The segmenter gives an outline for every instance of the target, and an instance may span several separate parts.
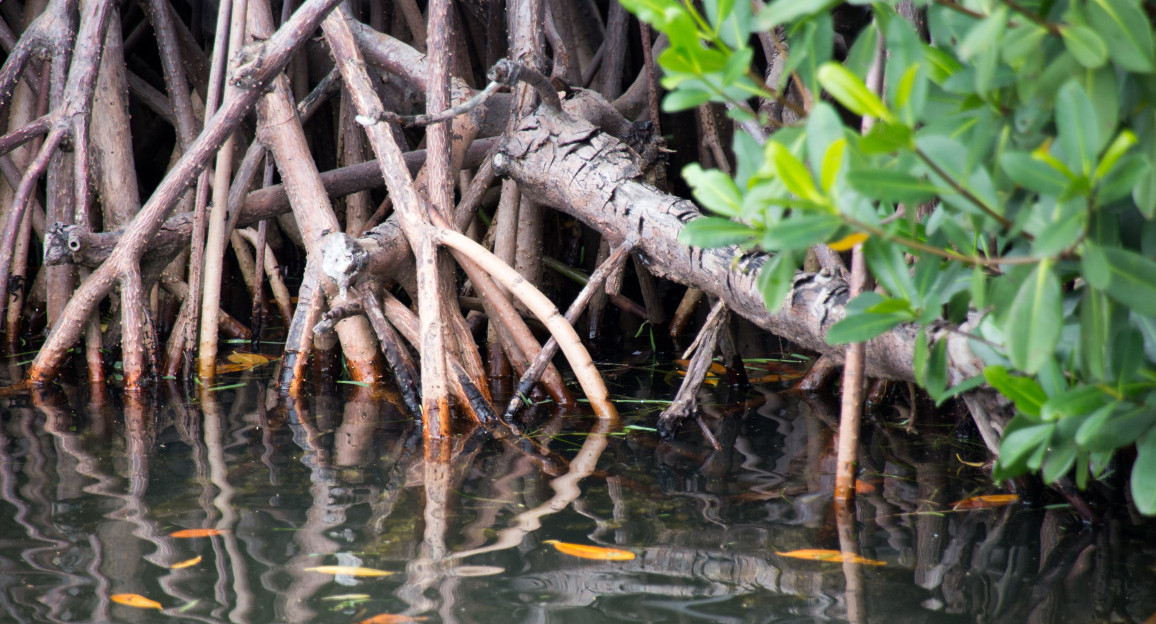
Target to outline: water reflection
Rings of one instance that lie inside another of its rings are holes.
[[[610,425],[579,414],[541,412],[522,438],[465,430],[445,444],[427,444],[387,396],[356,386],[347,398],[284,402],[254,381],[221,390],[203,389],[195,406],[170,396],[157,406],[139,397],[72,397],[57,389],[0,401],[0,620],[17,622],[136,621],[242,622],[358,622],[384,612],[443,622],[630,622],[951,621],[1030,622],[1143,621],[1156,610],[1156,531],[1121,508],[1101,510],[1108,523],[1085,528],[1071,510],[1034,493],[1030,504],[952,514],[950,501],[993,489],[979,470],[961,462],[977,442],[958,432],[924,423],[920,438],[880,425],[863,438],[861,490],[853,507],[832,504],[834,452],[831,405],[762,389],[725,405],[704,405],[700,419],[721,450],[693,429],[670,444],[633,425],[652,426],[656,412],[641,409]],[[543,543],[550,540],[623,548],[638,555],[631,561],[591,561],[568,556]],[[852,552],[887,563],[880,567],[789,559],[775,553],[818,548]],[[306,569],[329,564],[393,571],[384,578],[323,574]],[[114,604],[110,595],[134,593],[162,603],[163,612]],[[186,528],[217,529],[211,537],[180,539],[171,533]],[[177,570],[171,566],[201,556],[200,562]]]

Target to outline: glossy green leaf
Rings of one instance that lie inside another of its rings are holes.
[[[1067,187],[1069,180],[1063,173],[1045,163],[1033,158],[1030,154],[1022,152],[1005,152],[999,159],[1000,166],[1008,178],[1017,185],[1039,193],[1050,195],[1060,195]]]
[[[1107,380],[1108,364],[1111,357],[1112,336],[1115,321],[1114,304],[1104,293],[1093,289],[1086,289],[1081,300],[1079,311],[1080,333],[1080,360],[1087,375],[1096,380]]]
[[[914,284],[900,247],[874,237],[867,240],[863,246],[864,255],[872,274],[876,279],[893,297],[911,300],[916,297]]]
[[[1137,142],[1137,137],[1131,130],[1125,129],[1119,132],[1105,151],[1099,162],[1093,175],[1093,179],[1098,179],[1103,177],[1113,168],[1123,155],[1129,151]]]
[[[1108,295],[1117,301],[1147,316],[1156,317],[1156,262],[1127,249],[1116,247],[1099,247],[1100,252],[1106,261],[1108,277],[1107,283],[1103,288]]]
[[[1053,353],[1059,340],[1062,321],[1060,282],[1047,262],[1042,262],[1032,272],[1020,287],[1009,311],[1004,330],[1008,355],[1014,365],[1028,374],[1034,374]]]
[[[805,17],[827,11],[839,2],[832,0],[778,0],[767,5],[757,16],[759,30],[768,30],[776,26],[789,23]]]
[[[1087,5],[1091,25],[1102,37],[1108,48],[1111,59],[1123,69],[1138,72],[1152,72],[1154,68],[1153,35],[1149,21],[1141,9],[1132,0],[1091,0]]]
[[[718,214],[729,217],[736,217],[742,214],[742,198],[741,193],[731,176],[725,174],[717,169],[703,170],[699,164],[693,163],[683,169],[683,176],[691,187],[695,198],[699,204]]]
[[[817,74],[818,80],[824,89],[841,104],[849,110],[859,115],[874,117],[885,122],[895,122],[893,116],[879,97],[868,89],[862,80],[838,63],[830,62],[820,67]]]
[[[1131,481],[1131,491],[1134,504],[1139,512],[1146,515],[1156,515],[1156,430],[1151,430],[1137,442],[1137,456],[1132,468]]]
[[[711,100],[714,95],[711,91],[683,88],[679,88],[675,90],[669,91],[663,99],[662,108],[664,112],[673,113],[694,108]]]
[[[760,232],[744,224],[720,217],[704,217],[688,222],[679,234],[679,240],[683,243],[697,247],[706,248],[722,247],[737,244],[745,244],[753,242]]]
[[[773,166],[778,177],[791,193],[802,199],[818,204],[824,203],[825,199],[816,187],[810,173],[802,162],[797,158],[783,145],[775,141],[768,141],[766,148],[767,161]]]
[[[1156,423],[1156,415],[1148,406],[1135,406],[1123,409],[1116,403],[1101,409],[1081,425],[1075,437],[1076,443],[1086,450],[1094,452],[1102,452],[1111,451],[1132,443]]]
[[[1041,455],[1045,452],[1054,432],[1056,427],[1055,423],[1045,423],[1018,428],[1004,435],[1000,443],[1000,454],[993,472],[993,478],[1000,480],[1023,472],[1024,468],[1033,463],[1033,455]]]
[[[1104,64],[1108,57],[1108,47],[1095,31],[1085,26],[1079,25],[1071,25],[1060,28],[1060,33],[1066,48],[1081,65],[1088,68],[1096,68]]]
[[[881,201],[919,203],[935,196],[940,191],[933,183],[905,172],[895,170],[860,169],[848,171],[847,182],[856,190],[870,198]]]
[[[901,123],[880,122],[875,124],[867,134],[860,140],[859,147],[863,153],[872,155],[877,154],[885,154],[908,150],[914,147],[914,134],[911,128]]]
[[[837,217],[823,212],[809,212],[794,215],[766,229],[759,243],[762,248],[773,251],[788,250],[804,250],[814,245],[827,241],[842,225],[842,221]]]
[[[1070,169],[1091,175],[1100,144],[1095,111],[1089,97],[1080,84],[1074,80],[1065,84],[1057,94],[1055,116],[1059,143],[1064,152],[1065,162]]]
[[[1114,399],[1095,386],[1085,385],[1060,392],[1048,398],[1041,408],[1040,418],[1045,421],[1052,421],[1072,417],[1089,415]]]
[[[910,318],[909,315],[898,313],[876,313],[864,312],[848,316],[831,326],[826,335],[826,341],[831,345],[867,341],[882,334]]]
[[[1039,417],[1043,405],[1048,398],[1037,382],[1031,378],[1011,375],[1007,369],[1001,366],[987,366],[984,370],[984,376],[988,383],[1003,395],[1014,402],[1018,411],[1034,417]]]
[[[798,268],[794,255],[788,252],[783,252],[776,255],[766,262],[761,269],[756,284],[762,295],[767,308],[773,313],[777,312],[782,306],[785,296],[790,290],[792,281]]]

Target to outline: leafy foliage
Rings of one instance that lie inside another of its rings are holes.
[[[930,41],[925,41],[889,1],[870,4],[873,21],[855,36],[842,63],[835,60],[833,8],[843,3],[826,0],[775,0],[753,14],[746,1],[704,0],[701,11],[682,0],[622,0],[625,7],[669,36],[670,46],[660,57],[668,112],[712,102],[725,103],[734,119],[771,125],[755,113],[754,98],[777,100],[800,113],[801,121],[776,130],[764,144],[741,132],[735,138],[738,178],[692,165],[683,173],[701,204],[718,216],[692,223],[684,232],[685,242],[702,246],[741,245],[776,253],[758,279],[769,308],[779,307],[808,247],[821,243],[844,249],[861,241],[871,270],[886,294],[867,293],[854,300],[827,337],[833,343],[867,340],[907,321],[921,327],[914,357],[918,381],[939,401],[985,381],[1015,402],[1017,414],[1005,431],[995,472],[997,480],[1036,470],[1050,483],[1074,470],[1078,485],[1104,473],[1115,450],[1135,443],[1138,453],[1132,480],[1133,499],[1142,513],[1156,514],[1156,172],[1156,80],[1156,45],[1151,22],[1139,0],[1029,0],[1006,4],[975,0],[915,1],[926,14]],[[929,345],[925,328],[955,324],[970,317],[973,351],[988,363],[983,379],[948,379],[947,352],[941,340]],[[763,84],[756,72],[752,32],[780,29],[787,58],[781,84]],[[877,63],[886,77],[877,92],[868,87],[867,73]],[[873,120],[870,124],[847,123],[856,116]]]

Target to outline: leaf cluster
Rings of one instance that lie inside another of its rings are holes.
[[[914,3],[926,13],[929,36],[926,41],[889,1],[869,4],[874,20],[851,40],[845,60],[835,61],[831,0],[777,0],[753,13],[745,1],[705,0],[701,7],[682,0],[623,0],[623,6],[668,35],[671,45],[661,56],[666,110],[680,110],[709,102],[726,103],[732,117],[772,126],[774,120],[756,118],[758,98],[794,101],[804,112],[801,122],[776,130],[764,144],[740,131],[734,139],[735,176],[691,164],[682,173],[709,216],[688,223],[684,242],[704,247],[736,245],[773,252],[758,281],[769,308],[779,307],[809,247],[825,244],[841,251],[859,243],[880,289],[857,297],[827,336],[831,344],[869,340],[904,322],[920,326],[914,354],[916,379],[938,401],[986,382],[1016,402],[1017,414],[1004,433],[995,473],[997,480],[1036,470],[1050,483],[1073,471],[1079,484],[1104,473],[1116,449],[1136,444],[1131,495],[1142,513],[1156,514],[1156,169],[1156,50],[1151,23],[1139,0],[944,0]],[[939,328],[958,326],[968,320],[972,351],[988,364],[982,378],[953,379]],[[765,85],[753,71],[752,32],[773,30],[786,38],[778,53],[788,55],[781,84]],[[867,75],[873,64],[883,71],[882,89],[869,89]],[[869,123],[847,124],[852,116]]]

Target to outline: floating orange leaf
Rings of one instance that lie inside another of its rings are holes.
[[[216,529],[207,528],[203,529],[189,529],[179,530],[170,534],[170,537],[179,538],[195,538],[210,537],[220,535],[230,531],[226,529]]]
[[[116,603],[137,608],[142,608],[163,609],[163,605],[158,602],[137,594],[127,593],[122,594],[117,594],[110,596],[111,600]]]
[[[357,624],[401,624],[411,622],[425,621],[428,618],[422,617],[414,617],[398,614],[380,614],[362,621]]]
[[[193,558],[182,561],[174,564],[170,566],[170,569],[181,569],[190,567],[196,565],[202,561],[202,556],[198,556]]]
[[[848,562],[866,565],[885,565],[885,562],[876,560],[867,559],[858,555],[835,550],[819,549],[802,549],[786,552],[776,552],[780,556],[817,561],[842,563],[843,562]]]
[[[243,352],[234,352],[227,356],[228,363],[217,364],[216,371],[219,373],[228,373],[237,372],[250,369],[267,364],[275,360],[276,358],[264,354]]]
[[[554,540],[548,540],[544,543],[552,544],[556,550],[564,554],[586,559],[610,561],[626,561],[635,559],[636,555],[632,552],[619,549],[561,542]]]
[[[351,566],[331,565],[333,566],[319,566],[306,568],[303,570],[326,574],[351,576],[360,577],[382,577],[394,574],[394,572],[386,571],[363,567]]]
[[[860,479],[855,479],[855,492],[859,494],[871,493],[876,491],[875,486],[868,482],[864,481]]]
[[[828,244],[828,247],[835,251],[846,251],[852,249],[857,244],[864,242],[868,237],[867,233],[857,232],[848,235],[839,240]]]
[[[952,504],[952,510],[956,511],[982,509],[1006,506],[1017,502],[1021,499],[1015,494],[995,494],[993,495],[983,495],[971,497],[958,501]]]

